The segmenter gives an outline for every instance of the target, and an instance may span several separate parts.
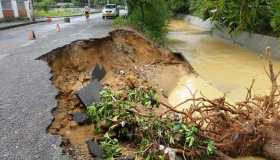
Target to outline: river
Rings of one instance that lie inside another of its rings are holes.
[[[183,21],[176,20],[171,22],[170,27],[170,31],[168,36],[169,42],[169,47],[174,49],[177,51],[182,53],[191,64],[199,75],[199,77],[228,97],[231,101],[236,102],[244,99],[246,92],[246,87],[249,87],[253,79],[255,79],[255,84],[252,92],[257,95],[262,95],[268,92],[271,86],[265,71],[265,67],[267,67],[267,62],[263,54],[257,53],[241,47],[239,45],[211,36],[210,32],[188,24]],[[280,60],[273,60],[275,70],[278,71],[280,67]],[[206,90],[200,89],[198,90],[205,94],[212,95],[214,94],[208,94],[208,86]],[[210,92],[214,92],[212,88]],[[190,85],[190,80],[187,84]],[[182,78],[186,80],[186,77]]]

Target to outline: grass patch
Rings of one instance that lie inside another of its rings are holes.
[[[65,9],[61,10],[63,9],[55,9],[53,10],[46,11],[42,10],[35,10],[35,15],[39,17],[59,17],[70,16],[83,14],[83,12],[81,11],[69,10]]]

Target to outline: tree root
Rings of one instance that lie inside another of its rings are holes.
[[[169,109],[161,115],[161,117],[166,116],[171,113],[179,114],[183,116],[182,120],[187,124],[195,124],[200,130],[200,135],[213,140],[218,150],[215,154],[223,159],[233,159],[228,156],[257,155],[262,155],[276,160],[280,158],[280,142],[279,138],[280,116],[280,90],[277,83],[277,79],[280,73],[275,73],[271,59],[268,57],[268,71],[266,71],[271,83],[271,89],[270,94],[262,97],[252,96],[252,89],[254,85],[254,80],[247,90],[247,94],[245,100],[234,105],[226,102],[225,97],[213,100],[211,100],[203,96],[198,98],[194,96],[190,99],[188,99],[178,105],[173,107],[168,104],[161,102],[161,105]],[[176,109],[183,104],[188,102],[192,102],[189,107],[182,110]],[[267,54],[270,55],[270,49],[267,49]]]

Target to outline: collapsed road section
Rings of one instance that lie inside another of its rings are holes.
[[[194,96],[174,106],[169,105],[167,99],[182,76],[195,74],[189,63],[180,56],[168,50],[157,46],[136,32],[129,30],[114,30],[106,37],[99,39],[79,40],[55,50],[39,58],[47,62],[51,69],[52,75],[52,81],[59,91],[57,98],[57,107],[53,112],[54,120],[48,128],[49,133],[59,135],[63,138],[62,148],[74,159],[126,159],[171,159],[221,159],[230,160],[234,157],[251,155],[256,156],[262,156],[278,160],[280,156],[279,124],[280,110],[280,95],[277,83],[278,74],[274,72],[271,60],[269,60],[269,70],[268,74],[272,85],[271,93],[267,96],[259,97],[252,94],[253,83],[250,87],[245,100],[235,104],[228,103],[225,97],[210,99],[204,96],[200,97]],[[190,104],[182,109],[181,104]]]
[[[95,145],[87,140],[99,139],[100,134],[94,134],[95,124],[87,123],[88,117],[84,114],[87,106],[101,99],[97,95],[103,86],[110,86],[114,91],[123,90],[127,90],[131,88],[147,86],[151,86],[160,92],[160,96],[168,96],[169,92],[175,87],[177,80],[182,76],[192,72],[191,66],[179,56],[172,53],[168,50],[155,45],[136,32],[129,30],[117,30],[110,33],[108,37],[97,39],[79,40],[70,44],[54,50],[38,58],[47,62],[51,69],[52,76],[51,79],[53,83],[59,91],[57,98],[57,107],[53,112],[54,119],[48,130],[49,133],[62,136],[64,149],[75,159],[91,159],[90,150],[97,150]],[[93,144],[93,146],[89,146],[88,144]]]

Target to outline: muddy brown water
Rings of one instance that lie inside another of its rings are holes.
[[[243,100],[246,94],[246,87],[249,87],[253,79],[255,79],[255,84],[253,88],[253,93],[256,95],[263,95],[269,92],[271,85],[265,71],[267,62],[262,54],[253,52],[239,46],[239,45],[211,36],[210,32],[189,24],[180,20],[173,20],[169,26],[170,32],[168,36],[169,41],[168,44],[172,49],[182,53],[191,64],[199,76],[193,75],[186,75],[181,78],[174,90],[169,93],[169,102],[174,105],[175,105],[187,98],[191,98],[192,94],[196,93],[197,96],[203,95],[209,98],[216,98],[225,94],[229,102],[234,103]],[[263,158],[253,157],[244,157],[236,159],[240,160],[263,160]],[[278,71],[280,67],[280,60],[273,60],[275,70]]]
[[[266,74],[265,69],[267,62],[262,54],[253,52],[241,47],[238,45],[213,37],[204,30],[187,24],[186,22],[180,21],[173,21],[171,27],[171,31],[169,35],[169,46],[183,53],[184,55],[194,68],[194,69],[200,76],[204,80],[209,84],[217,89],[221,92],[226,94],[228,98],[235,102],[244,99],[246,92],[246,87],[249,87],[253,79],[255,79],[255,84],[253,90],[256,95],[262,95],[266,93],[270,90],[270,82]],[[280,60],[273,60],[275,70],[278,71],[280,67]],[[205,89],[203,93],[208,94]]]

